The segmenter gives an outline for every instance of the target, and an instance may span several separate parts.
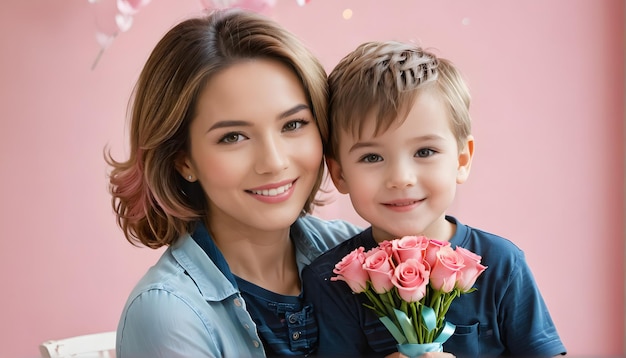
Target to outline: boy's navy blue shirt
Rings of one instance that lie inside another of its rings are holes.
[[[482,264],[488,267],[475,283],[476,291],[462,295],[453,302],[446,316],[446,320],[456,325],[455,334],[444,343],[444,350],[460,357],[477,357],[511,355],[516,356],[552,356],[564,354],[566,350],[560,339],[522,251],[509,240],[462,224],[448,215],[447,220],[456,225],[456,231],[450,242],[452,247],[460,246],[482,256]],[[372,310],[363,306],[367,300],[364,294],[353,294],[346,282],[330,280],[334,266],[347,254],[362,245],[366,251],[378,245],[372,237],[371,227],[325,253],[304,269],[302,274],[303,290],[306,300],[314,305],[319,328],[318,356],[383,356],[397,351],[396,342]]]

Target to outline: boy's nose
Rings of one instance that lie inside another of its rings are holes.
[[[264,140],[257,150],[255,164],[255,170],[257,174],[275,173],[288,167],[288,155],[285,148],[279,139],[273,137]]]
[[[417,182],[417,174],[416,169],[406,163],[393,163],[389,167],[386,185],[388,189],[402,189],[415,186]]]

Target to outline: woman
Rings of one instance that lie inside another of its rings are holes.
[[[169,246],[160,259],[141,279],[128,298],[117,331],[117,357],[179,357],[307,355],[316,348],[317,330],[312,307],[302,303],[300,275],[302,268],[323,252],[358,232],[359,228],[342,221],[323,221],[309,215],[323,176],[322,147],[329,137],[326,122],[327,100],[326,74],[320,63],[293,35],[275,23],[257,14],[236,10],[227,10],[184,21],[173,28],[160,40],[148,59],[134,91],[131,116],[130,157],[124,161],[115,161],[108,153],[107,162],[111,165],[110,186],[118,222],[129,242],[155,248]]]

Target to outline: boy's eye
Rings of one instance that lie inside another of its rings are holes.
[[[363,162],[370,163],[382,161],[383,159],[382,157],[376,154],[368,154],[362,157],[361,157],[360,161]]]
[[[434,150],[427,148],[422,148],[424,149],[420,149],[416,152],[415,156],[422,158],[428,157],[434,155],[436,152]]]
[[[233,132],[229,133],[228,133],[222,137],[219,141],[221,143],[235,143],[241,141],[245,139],[245,136],[239,133]]]
[[[294,131],[308,124],[309,122],[305,120],[294,120],[289,122],[288,122],[284,125],[283,130],[285,132]]]

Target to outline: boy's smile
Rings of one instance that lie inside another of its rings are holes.
[[[387,206],[391,210],[402,212],[413,210],[416,207],[421,203],[422,203],[424,199],[419,200],[409,199],[399,199],[401,200],[396,200],[388,202],[383,202],[382,205]]]

